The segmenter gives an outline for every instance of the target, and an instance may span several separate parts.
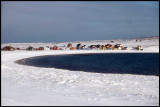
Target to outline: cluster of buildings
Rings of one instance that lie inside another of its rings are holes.
[[[123,45],[119,44],[113,45],[109,44],[105,45],[98,45],[100,44],[96,45],[92,45],[88,46],[87,45],[77,44],[76,47],[73,47],[71,43],[68,43],[67,47],[64,49],[57,46],[56,45],[52,47],[48,46],[44,47],[35,48],[31,46],[30,46],[25,49],[22,50],[26,50],[28,51],[37,50],[41,51],[46,50],[65,50],[67,48],[70,50],[78,50],[85,49],[89,49],[93,50],[91,49],[106,50],[129,50],[129,48],[127,47],[123,47]],[[17,48],[15,48],[10,46],[6,46],[1,49],[1,50],[8,51],[21,50],[23,49]],[[141,46],[136,46],[138,47],[133,47],[133,49],[138,50],[143,50]]]

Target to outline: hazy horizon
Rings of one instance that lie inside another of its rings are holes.
[[[2,24],[1,25],[1,43],[32,43],[41,42],[45,43],[54,42],[60,42],[83,41],[102,40],[123,39],[127,39],[131,38],[144,37],[159,36],[159,1],[1,1],[1,16],[2,14],[1,20]]]

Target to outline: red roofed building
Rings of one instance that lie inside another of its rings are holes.
[[[53,50],[58,50],[58,47],[55,45],[53,48]]]
[[[16,48],[16,50],[20,50],[20,48]]]
[[[66,46],[69,48],[73,47],[72,46],[72,44],[70,43]]]
[[[39,47],[38,50],[42,50],[40,51],[44,50],[44,47]]]

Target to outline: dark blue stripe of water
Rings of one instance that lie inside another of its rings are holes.
[[[31,66],[52,68],[52,67],[61,69],[65,69],[77,71],[93,72],[100,73],[111,73],[116,74],[114,73],[121,74],[133,74],[148,75],[152,75],[159,76],[159,53],[107,53],[103,54],[105,53],[101,54],[90,54],[70,55],[57,55],[47,56],[35,57],[27,59],[25,59],[25,63],[23,60],[23,64],[29,65]]]

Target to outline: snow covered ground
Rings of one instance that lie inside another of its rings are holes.
[[[114,44],[119,43],[123,44],[125,46],[131,47],[135,46],[140,45],[144,47],[144,51],[126,50],[107,50],[103,51],[97,50],[79,50],[69,51],[71,50],[45,51],[1,51],[1,81],[2,85],[1,94],[1,101],[3,106],[10,105],[31,105],[35,106],[40,105],[67,105],[90,105],[94,106],[95,105],[99,106],[103,105],[107,106],[108,105],[134,105],[145,106],[143,105],[152,106],[159,106],[159,76],[146,76],[142,75],[120,74],[111,74],[91,73],[80,71],[72,71],[60,69],[50,68],[40,68],[31,66],[21,65],[14,62],[15,61],[21,59],[35,56],[50,55],[68,54],[91,53],[101,53],[130,52],[154,52],[159,53],[159,38],[155,39],[145,39],[140,42],[136,42],[135,39],[123,40],[114,40]],[[10,44],[2,44],[1,47],[8,45],[15,47],[16,46],[24,49],[30,45],[37,47],[42,46],[52,46],[56,43],[14,43]],[[106,40],[107,41],[86,41],[81,43],[85,45],[98,44],[105,44],[111,42]],[[62,47],[68,43],[57,43],[57,46]],[[72,42],[74,47],[75,45],[80,42]]]

